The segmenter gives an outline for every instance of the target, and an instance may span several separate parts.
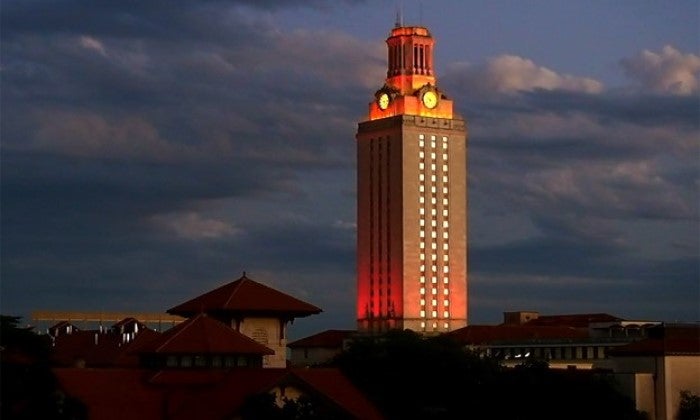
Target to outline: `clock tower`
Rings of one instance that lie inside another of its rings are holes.
[[[363,332],[378,333],[392,329],[409,329],[428,334],[448,331],[467,326],[467,145],[465,121],[453,112],[453,103],[438,86],[434,71],[433,51],[435,42],[428,29],[421,26],[403,26],[397,24],[386,41],[388,48],[388,71],[384,85],[377,90],[369,107],[367,119],[359,123],[357,134],[357,309],[358,329]]]

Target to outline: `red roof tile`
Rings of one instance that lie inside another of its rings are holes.
[[[614,348],[609,353],[614,356],[651,356],[674,355],[700,355],[700,327],[696,326],[682,328],[657,328],[654,332],[661,335],[661,337],[655,337],[631,343],[627,345]]]
[[[522,325],[471,325],[445,334],[464,344],[470,344],[475,345],[492,343],[498,341],[541,339],[553,339],[584,338],[588,337],[588,332],[584,329],[568,327],[554,326],[530,326],[529,323]]]
[[[55,337],[53,346],[51,350],[51,359],[54,364],[61,366],[73,366],[79,361],[83,361],[86,366],[94,367],[105,366],[134,366],[138,365],[138,358],[132,352],[144,343],[152,340],[161,334],[157,332],[147,328],[139,331],[131,341],[124,342],[121,334],[102,332],[95,330],[74,331],[70,334],[63,334]]]
[[[322,312],[320,308],[300,300],[250,279],[244,276],[239,279],[197,297],[168,310],[167,313],[189,317],[201,312],[213,313],[248,314],[282,314],[295,317],[302,317]]]
[[[227,371],[170,370],[155,373],[139,369],[53,369],[62,389],[70,396],[77,398],[87,405],[89,417],[103,420],[140,419],[158,419],[167,418],[173,420],[216,419],[232,418],[239,411],[248,397],[271,390],[274,386],[284,384],[293,385],[348,413],[350,417],[370,420],[383,418],[376,408],[337,369],[234,369]]]
[[[143,419],[158,419],[165,418],[162,412],[163,401],[161,397],[164,392],[154,387],[149,387],[144,384],[144,371],[137,369],[54,369],[53,371],[61,388],[69,395],[78,399],[85,404],[88,410],[88,418],[104,420]]]
[[[316,347],[335,348],[341,348],[344,340],[356,333],[356,330],[327,330],[295,341],[288,344],[287,347],[294,348]]]
[[[274,351],[218,321],[204,314],[200,314],[168,330],[156,339],[140,347],[139,351],[143,353],[190,354],[206,354],[210,353],[223,354],[250,354],[267,355],[274,354]]]
[[[529,321],[524,325],[535,326],[553,326],[581,328],[587,328],[591,323],[604,322],[612,322],[621,321],[624,319],[605,313],[592,313],[590,314],[578,314],[558,315],[540,316],[537,318]]]
[[[292,373],[337,405],[352,414],[355,418],[366,420],[382,419],[383,417],[373,404],[356,388],[352,384],[338,369],[332,368],[315,368],[311,369],[293,369]]]

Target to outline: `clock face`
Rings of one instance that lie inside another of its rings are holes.
[[[378,101],[378,106],[383,110],[387,109],[388,106],[390,101],[389,95],[387,93],[383,93],[379,96]]]
[[[436,107],[437,105],[438,99],[436,93],[433,91],[428,91],[423,94],[422,99],[422,100],[424,104],[427,108],[432,109]]]

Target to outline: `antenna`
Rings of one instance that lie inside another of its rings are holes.
[[[401,1],[397,2],[396,9],[396,18],[395,27],[402,27],[403,25],[403,2]]]
[[[419,11],[419,26],[423,26],[423,5],[422,1],[418,3]]]

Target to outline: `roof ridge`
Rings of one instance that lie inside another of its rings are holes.
[[[157,352],[164,348],[168,344],[177,337],[184,331],[190,327],[195,321],[195,320],[204,315],[205,314],[201,313],[179,325],[182,327],[177,331],[169,338],[164,341],[160,346],[156,347],[155,351]]]
[[[239,282],[231,293],[226,301],[225,301],[223,306],[227,306],[233,298],[245,280],[251,280],[247,278],[245,274],[242,277],[235,281]]]

